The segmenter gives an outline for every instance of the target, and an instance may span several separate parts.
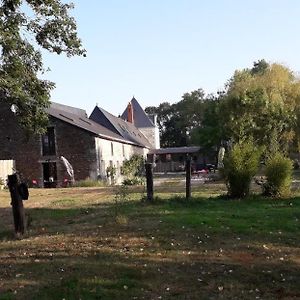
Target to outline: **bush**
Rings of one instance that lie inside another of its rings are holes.
[[[129,186],[138,185],[143,185],[145,183],[145,179],[142,177],[134,177],[132,178],[127,178],[123,180],[122,184],[125,185]]]
[[[266,162],[266,182],[263,186],[263,194],[267,196],[280,197],[288,196],[290,192],[290,187],[292,179],[293,162],[283,154],[279,152],[274,153]]]
[[[143,174],[144,170],[144,160],[143,156],[135,154],[128,160],[125,160],[121,168],[121,172],[124,176],[129,178],[141,176]]]
[[[234,145],[232,149],[229,153],[225,153],[224,162],[224,167],[223,172],[226,182],[229,196],[235,198],[242,198],[248,196],[250,188],[251,181],[255,174],[257,173],[259,165],[259,161],[261,154],[261,149],[256,147],[252,141],[245,141]]]
[[[116,167],[112,166],[108,166],[106,169],[106,174],[108,179],[110,179],[110,184],[114,185],[115,183],[115,176],[117,171]]]
[[[123,182],[124,185],[141,185],[144,183],[144,179],[141,177],[144,173],[144,160],[143,156],[134,154],[129,160],[124,161],[123,165],[121,168],[121,172],[125,177],[124,181]]]

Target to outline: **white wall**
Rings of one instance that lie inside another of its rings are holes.
[[[148,152],[148,149],[143,148],[121,143],[119,142],[111,141],[99,138],[95,138],[96,149],[97,163],[97,173],[98,177],[102,178],[106,178],[106,170],[108,166],[112,165],[117,168],[116,175],[117,183],[122,181],[121,171],[121,167],[124,161],[129,159],[134,154],[143,155],[145,158]],[[113,151],[111,150],[113,146]]]
[[[147,139],[150,143],[154,149],[159,149],[160,147],[160,143],[159,130],[157,126],[153,127],[139,128],[139,129]]]
[[[5,183],[7,179],[7,176],[13,174],[15,169],[15,161],[13,160],[0,160],[0,177]]]

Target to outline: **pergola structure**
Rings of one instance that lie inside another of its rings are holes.
[[[176,147],[155,149],[151,149],[148,154],[148,162],[155,163],[154,170],[156,172],[179,172],[185,170],[185,162],[187,157],[191,158],[192,164],[192,169],[196,170],[204,168],[207,162],[206,159],[201,151],[201,146],[191,146],[189,147]],[[209,161],[209,163],[215,163],[210,161]]]

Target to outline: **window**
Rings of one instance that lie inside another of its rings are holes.
[[[114,154],[114,149],[112,141],[111,143],[111,156],[115,155]]]
[[[42,136],[42,152],[43,156],[50,155],[55,155],[56,153],[55,140],[55,136],[54,127],[49,127],[48,129],[47,127],[47,132],[43,135]]]
[[[125,147],[123,143],[122,147],[123,157],[125,157]]]

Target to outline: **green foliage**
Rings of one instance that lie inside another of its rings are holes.
[[[198,89],[189,93],[186,93],[182,96],[182,100],[171,105],[170,103],[166,102],[162,103],[157,107],[148,107],[144,110],[148,113],[157,114],[157,118],[160,131],[161,141],[161,145],[165,147],[188,146],[191,142],[191,133],[193,129],[200,126],[204,115],[203,104],[206,99],[204,91],[202,89]]]
[[[262,60],[254,64],[253,69],[246,69],[236,72],[227,85],[226,93],[224,95],[219,115],[221,123],[225,133],[224,136],[236,142],[242,139],[252,137],[259,145],[263,145],[269,148],[274,146],[274,141],[278,142],[278,148],[288,147],[294,137],[296,121],[296,106],[299,105],[300,93],[300,82],[295,76],[291,70],[282,65],[276,64],[268,64]]]
[[[14,298],[13,292],[6,292],[8,293],[4,293],[0,295],[0,300],[13,300]]]
[[[121,174],[130,179],[135,178],[133,177],[138,177],[142,175],[144,171],[144,159],[142,155],[140,155],[134,154],[129,160],[125,160],[121,168]]]
[[[107,179],[108,177],[111,181],[111,184],[114,184],[115,182],[115,176],[117,171],[116,166],[115,168],[112,164],[110,167],[109,165],[106,169]]]
[[[283,65],[274,63],[270,64],[263,60],[259,60],[254,63],[252,68],[237,70],[227,83],[224,91],[218,92],[218,96],[207,95],[200,89],[184,94],[179,102],[172,104],[164,102],[157,107],[146,107],[146,113],[157,113],[162,147],[170,147],[196,145],[200,145],[204,151],[208,152],[220,145],[221,141],[229,141],[238,142],[245,139],[253,138],[257,144],[273,151],[280,149],[285,151],[292,146],[300,148],[300,81],[293,71]]]
[[[253,63],[253,67],[250,71],[252,75],[257,74],[264,74],[267,70],[269,68],[269,64],[263,59],[262,59],[258,61]]]
[[[124,205],[128,202],[130,194],[129,193],[128,186],[124,184],[123,184],[119,186],[118,187],[115,194],[114,201],[113,212],[114,218],[117,223],[125,225],[127,222],[128,221],[126,216],[124,212]]]
[[[252,179],[257,172],[258,171],[259,161],[261,155],[262,149],[258,148],[254,145],[253,141],[249,140],[250,141],[245,141],[235,144],[232,149],[229,153],[225,153],[224,162],[224,175],[226,182],[229,196],[235,198],[242,198],[248,196],[251,182]]]
[[[58,54],[64,53],[68,56],[79,55],[85,55],[85,50],[82,49],[81,42],[77,36],[75,19],[69,15],[69,11],[74,6],[71,4],[66,4],[59,0],[38,1],[34,0],[2,0],[0,6],[0,50],[1,54],[0,73],[0,95],[3,102],[10,106],[14,104],[19,123],[30,132],[43,132],[48,120],[45,110],[49,105],[50,93],[54,86],[52,82],[39,79],[40,75],[45,72],[43,65],[40,47]]]
[[[263,186],[264,194],[268,196],[281,197],[288,196],[290,193],[290,189],[292,178],[293,162],[283,154],[279,152],[276,152],[267,160],[266,165],[266,174],[267,182]]]
[[[145,184],[145,178],[143,177],[134,177],[132,178],[127,178],[123,180],[122,184],[125,185],[129,186],[136,185],[141,185]]]
[[[191,132],[191,145],[200,145],[204,151],[210,151],[217,145],[219,145],[222,139],[222,128],[219,121],[220,98],[212,97],[207,99],[203,102],[202,107],[203,113],[201,125],[194,128]]]

